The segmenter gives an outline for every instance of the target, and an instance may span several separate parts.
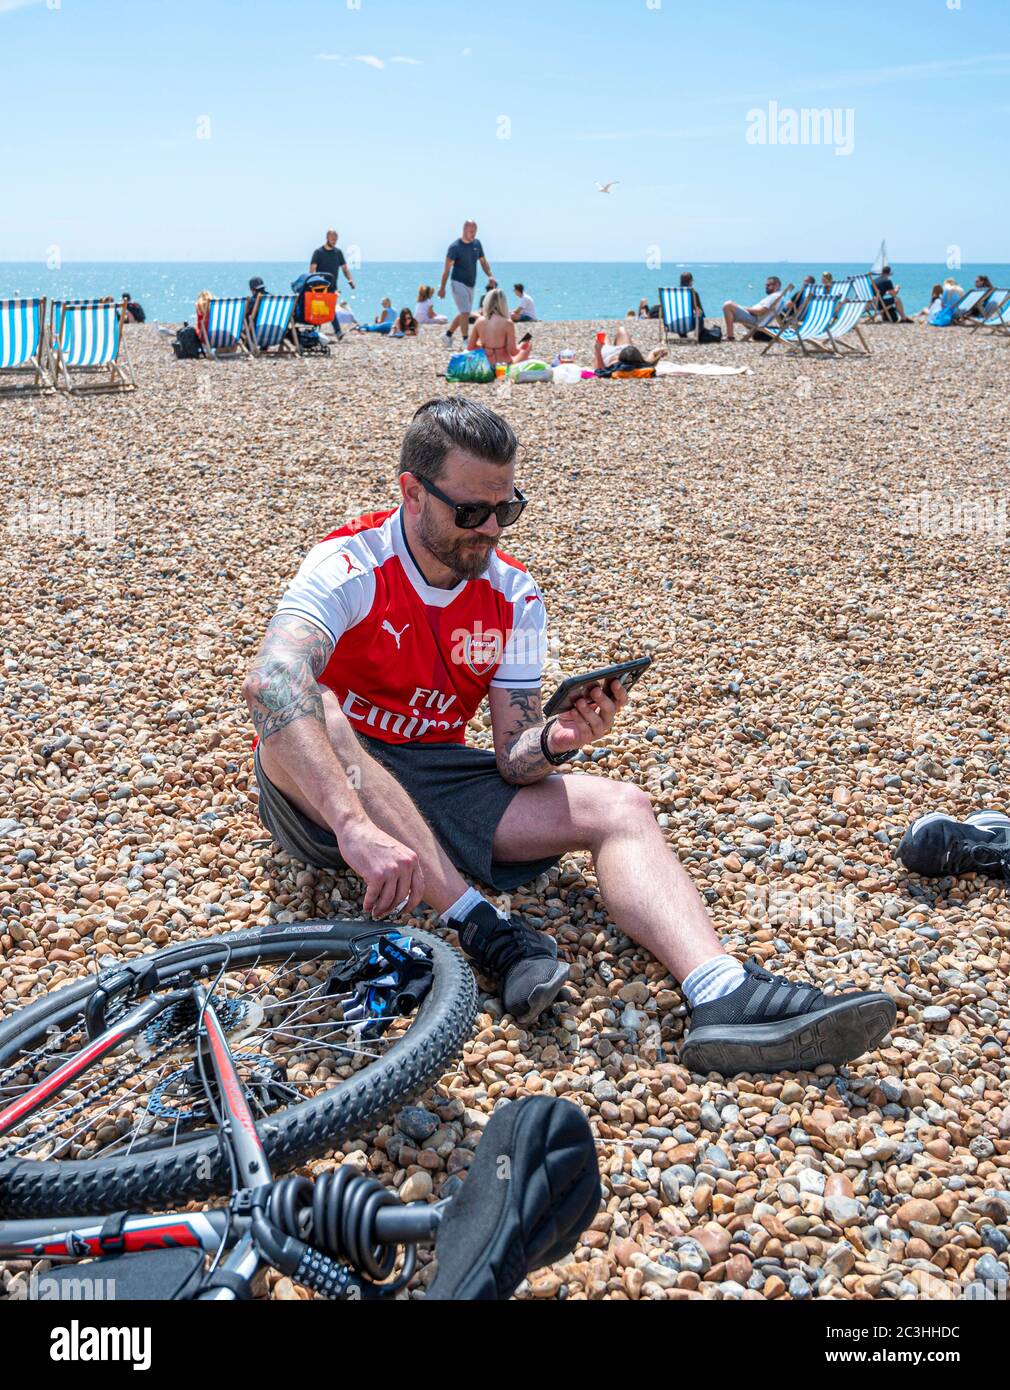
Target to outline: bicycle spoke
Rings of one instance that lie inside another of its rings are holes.
[[[278,960],[256,960],[247,968],[232,965],[215,981],[214,1006],[232,1049],[236,1067],[257,1119],[264,1121],[331,1088],[387,1054],[389,1046],[405,1034],[411,1020],[378,1018],[344,1019],[344,1007],[361,1008],[352,979],[332,993],[333,957],[322,954],[304,961],[292,953]],[[0,1160],[13,1156],[59,1158],[116,1157],[191,1141],[196,1134],[210,1134],[217,1129],[195,1060],[197,1018],[193,1007],[180,998],[122,1047],[104,1058],[0,1140]],[[78,1053],[88,1040],[82,1021],[73,1018],[0,1069],[0,1108],[32,1090],[47,1074]],[[135,1007],[135,998],[119,999],[109,1014],[113,1022]],[[212,1088],[217,1088],[210,1065],[205,1069]],[[370,1023],[373,1036],[361,1036]]]

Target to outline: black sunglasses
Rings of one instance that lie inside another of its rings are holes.
[[[503,529],[512,525],[518,520],[526,506],[527,500],[517,487],[513,487],[515,495],[513,499],[495,504],[483,502],[461,503],[452,499],[427,478],[415,473],[413,475],[427,492],[454,509],[454,522],[458,529],[473,529],[481,527],[493,513],[499,527]]]

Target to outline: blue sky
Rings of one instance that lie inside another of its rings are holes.
[[[369,260],[437,258],[471,212],[490,254],[504,260],[641,259],[653,248],[669,260],[867,260],[883,235],[895,261],[942,261],[953,244],[966,262],[1010,261],[1004,169],[1010,124],[1010,2],[1004,0],[872,0],[704,0],[170,0],[0,0],[0,35],[6,102],[0,260],[43,260],[53,245],[64,260],[302,259],[331,224]],[[838,110],[835,144],[749,143],[771,102],[777,125],[804,108]],[[852,154],[835,153],[847,130]],[[595,187],[618,179],[609,196]]]

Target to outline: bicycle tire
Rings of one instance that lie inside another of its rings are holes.
[[[476,986],[472,970],[459,952],[438,937],[411,929],[410,935],[432,952],[433,982],[407,1033],[378,1058],[329,1090],[256,1125],[273,1173],[284,1172],[339,1146],[340,1141],[380,1121],[415,1096],[456,1058],[471,1032],[476,1012]],[[229,1167],[215,1134],[164,1149],[103,1159],[0,1160],[0,1217],[99,1214],[122,1210],[140,1211],[218,1196],[229,1190]],[[281,952],[311,954],[327,947],[336,959],[348,955],[351,938],[378,929],[376,922],[323,920],[247,929],[212,938],[179,943],[141,958],[158,967],[158,985],[165,985],[184,971],[221,964],[226,945],[232,952],[230,968]],[[0,1066],[35,1037],[77,1015],[100,977],[93,975],[17,1010],[0,1023]]]

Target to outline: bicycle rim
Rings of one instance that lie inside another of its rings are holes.
[[[227,956],[227,971],[215,993],[272,1171],[279,1173],[339,1146],[338,1141],[376,1124],[444,1072],[470,1034],[477,1007],[473,973],[457,950],[425,932],[408,933],[431,952],[433,979],[428,993],[411,1017],[393,1019],[382,1036],[365,1038],[341,1018],[342,1004],[325,992],[330,970],[348,958],[353,940],[383,932],[377,923],[316,921],[242,930],[206,940],[180,943],[142,958],[157,967],[157,982],[137,997],[171,987],[191,972],[213,980]],[[0,1141],[0,1214],[10,1217],[93,1213],[171,1205],[228,1191],[229,1167],[194,1071],[195,1027],[187,1039],[181,1017],[172,1027],[150,1028],[112,1053],[103,1070],[90,1073]],[[78,1049],[83,1041],[83,1010],[100,977],[90,976],[16,1011],[0,1023],[0,1109]]]

